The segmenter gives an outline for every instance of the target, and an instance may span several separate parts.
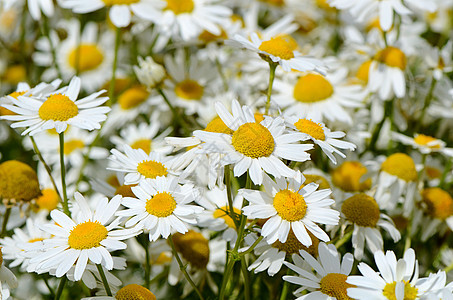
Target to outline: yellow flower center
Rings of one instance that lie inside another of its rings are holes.
[[[408,182],[417,180],[417,173],[414,162],[411,157],[406,154],[402,153],[396,153],[391,155],[383,162],[381,166],[381,170],[386,172],[391,175],[393,175],[403,180]]]
[[[118,102],[120,106],[123,110],[126,110],[134,108],[138,106],[147,100],[149,93],[144,86],[138,85],[130,88],[124,91],[118,98]]]
[[[145,153],[149,154],[151,151],[152,140],[151,139],[147,139],[143,138],[145,139],[139,139],[135,141],[130,145],[132,149],[142,149]]]
[[[83,148],[85,145],[85,143],[81,140],[77,139],[73,139],[64,143],[64,153],[65,155],[69,155],[75,150]]]
[[[369,72],[370,66],[372,61],[370,60],[367,61],[361,64],[357,71],[356,76],[359,79],[365,83],[367,83],[369,78]]]
[[[233,219],[225,212],[229,210],[230,209],[226,206],[219,208],[214,211],[213,216],[215,218],[219,218],[223,219],[228,226],[232,228],[236,228]],[[233,207],[234,213],[239,215],[241,214],[241,210]]]
[[[303,119],[299,119],[294,125],[300,132],[305,133],[309,135],[315,139],[324,141],[325,140],[325,136],[323,128],[321,124],[311,121],[313,120]]]
[[[119,187],[120,185],[119,181],[116,175],[112,175],[108,177],[106,181],[107,181],[108,184],[114,187]]]
[[[293,253],[299,254],[299,250],[304,250],[313,255],[313,256],[317,256],[317,251],[319,243],[319,239],[312,235],[311,232],[307,231],[310,236],[312,241],[312,245],[309,247],[305,247],[297,238],[294,233],[292,229],[291,229],[288,234],[288,235],[287,239],[285,243],[282,243],[278,240],[271,245],[273,247],[285,252],[286,252],[287,255],[295,254]]]
[[[16,200],[30,201],[40,195],[40,191],[38,179],[36,172],[29,166],[19,161],[13,160],[9,160],[0,164],[0,198],[7,200],[11,199]]]
[[[264,114],[260,113],[254,113],[254,116],[255,122],[259,123],[264,120]]]
[[[75,103],[66,96],[62,94],[55,94],[48,97],[46,101],[43,103],[39,109],[39,115],[42,120],[66,121],[78,115],[78,108]]]
[[[313,174],[303,174],[306,180],[305,181],[302,186],[302,187],[307,185],[310,183],[315,183],[319,185],[318,189],[329,189],[330,187],[330,185],[326,178],[322,176]]]
[[[422,134],[418,134],[414,139],[414,142],[419,145],[426,146],[428,146],[429,143],[436,141],[438,141],[436,138]],[[434,144],[430,146],[428,148],[437,149],[441,147],[440,144]]]
[[[189,230],[186,234],[176,233],[172,237],[177,251],[182,254],[183,258],[190,262],[193,266],[199,269],[205,269],[209,261],[209,257],[210,251],[209,246],[209,242],[201,233],[191,230]]]
[[[345,216],[347,220],[348,220],[360,226],[367,227],[375,227],[380,217],[380,212],[379,207],[374,198],[363,193],[359,193],[345,200],[342,205],[341,210]]]
[[[131,187],[136,186],[136,184],[132,184],[134,185],[122,185],[118,186],[115,192],[115,195],[120,195],[123,197],[129,197],[136,198],[135,194],[132,192]]]
[[[166,253],[165,252],[161,252],[156,259],[152,261],[152,264],[156,264],[161,265],[168,263],[170,263],[172,259],[173,258]]]
[[[317,6],[327,11],[336,11],[336,9],[331,6],[330,5],[326,0],[316,0],[316,2]]]
[[[402,70],[404,70],[406,67],[407,60],[405,54],[399,49],[395,47],[390,46],[380,51],[375,55],[375,59],[379,62],[383,63],[391,67],[396,67]]]
[[[344,274],[338,273],[329,273],[321,279],[320,284],[320,291],[325,294],[338,300],[353,300],[347,294],[347,289],[356,286],[346,282],[348,276]]]
[[[403,300],[413,300],[417,299],[417,297],[418,289],[414,287],[407,281],[403,280],[404,284],[404,296]],[[395,300],[397,299],[395,293],[396,282],[395,281],[391,283],[387,283],[383,290],[383,294],[387,299],[391,300]]]
[[[68,244],[71,248],[81,250],[85,249],[89,249],[101,246],[100,242],[107,238],[108,232],[105,226],[101,225],[98,221],[87,221],[77,225],[72,229],[68,238]]]
[[[217,41],[224,40],[228,39],[227,33],[222,29],[221,28],[221,33],[218,35],[213,34],[205,29],[198,37],[198,39],[205,43],[205,44]]]
[[[278,6],[282,6],[286,3],[285,2],[284,0],[261,0],[261,1],[272,5]]]
[[[121,5],[128,5],[140,2],[140,0],[102,0],[105,4],[106,6]]]
[[[220,117],[216,116],[212,121],[210,121],[204,130],[205,131],[212,132],[229,134],[233,134],[233,130],[232,130],[228,127],[225,124]]]
[[[81,72],[90,71],[96,69],[103,62],[104,56],[101,50],[94,44],[81,44],[80,46],[75,48],[71,50],[68,56],[68,62],[71,67],[76,70],[77,68]]]
[[[378,17],[375,17],[377,18],[373,18],[370,22],[369,21],[365,29],[368,32],[372,30],[373,29],[377,29],[381,31],[382,31],[382,29],[380,25],[380,21]],[[392,27],[393,29],[393,26]]]
[[[175,15],[186,13],[191,13],[194,9],[194,5],[195,7],[193,0],[166,0],[167,4],[167,5],[165,9],[173,11]]]
[[[158,193],[146,202],[146,211],[150,214],[160,218],[164,218],[170,216],[176,208],[176,201],[170,193],[166,192],[161,192],[163,193]]]
[[[8,83],[15,85],[19,83],[19,82],[26,81],[27,77],[27,72],[24,66],[22,65],[13,65],[8,67],[5,71],[3,75],[3,79]]]
[[[32,239],[31,239],[27,242],[30,243],[34,243],[39,241],[43,241],[45,239],[43,238],[34,238]]]
[[[433,179],[440,178],[442,174],[441,170],[440,170],[437,168],[430,166],[426,166],[425,168],[425,172],[428,177],[428,178]]]
[[[293,97],[298,101],[304,103],[312,103],[322,101],[330,97],[333,93],[334,89],[330,82],[326,78],[321,75],[317,74],[310,74],[312,73],[299,77],[298,81],[294,87]]]
[[[357,161],[346,161],[337,168],[332,172],[332,181],[334,185],[340,188],[344,191],[349,192],[362,192],[371,188],[372,183],[371,178],[361,181],[361,177],[367,173],[367,168]]]
[[[54,189],[49,188],[45,189],[44,189],[40,192],[43,194],[36,199],[36,203],[39,208],[40,209],[44,209],[48,211],[51,211],[56,208],[59,202],[59,197],[57,193]]]
[[[283,219],[290,222],[297,221],[301,220],[306,214],[307,209],[307,205],[305,201],[303,196],[298,193],[291,190],[286,189],[280,191],[274,196],[273,205],[276,210],[278,215]]]
[[[430,188],[425,188],[421,193],[423,201],[426,205],[427,213],[434,218],[438,218],[439,219],[444,220],[452,215],[453,215],[453,200],[449,193],[441,189],[436,187]]]
[[[142,162],[138,164],[137,169],[138,172],[147,178],[149,178],[153,179],[160,176],[165,176],[168,174],[167,169],[162,163],[151,160],[149,161],[142,161]]]
[[[294,46],[292,42],[284,36],[272,38],[267,41],[263,41],[259,47],[259,50],[266,52],[274,56],[285,60],[289,60],[295,57],[294,54]]]
[[[0,106],[0,116],[5,115],[15,115],[17,114],[13,112],[6,108]],[[20,92],[15,92],[17,91],[10,93],[9,96],[14,97],[12,98],[18,99],[18,96],[20,96],[26,93],[26,91]]]
[[[270,156],[273,152],[275,147],[274,139],[271,133],[267,128],[262,125],[258,123],[245,123],[238,128],[233,134],[232,139],[232,144],[235,150],[251,158],[266,157]]]
[[[199,100],[203,97],[204,89],[197,81],[189,79],[186,79],[176,84],[175,88],[175,92],[177,96],[186,100]]]
[[[156,300],[156,298],[154,294],[146,288],[137,284],[129,284],[120,289],[116,294],[114,298],[118,300]]]
[[[3,258],[2,249],[1,251],[2,247],[0,247],[0,266],[4,265],[3,264]]]
[[[408,225],[409,221],[407,217],[405,217],[402,215],[394,215],[390,217],[394,223],[396,228],[400,231],[402,231],[406,229]]]

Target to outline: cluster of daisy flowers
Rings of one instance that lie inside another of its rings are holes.
[[[0,299],[378,299],[453,299],[453,171],[453,138],[449,129],[453,124],[453,0],[244,0],[0,0]]]

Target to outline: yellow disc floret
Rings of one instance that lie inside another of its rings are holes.
[[[367,173],[367,168],[357,161],[346,161],[337,168],[332,172],[332,181],[334,185],[340,188],[344,191],[349,192],[362,192],[370,189],[372,184],[371,177],[361,182],[361,177]]]
[[[101,242],[106,238],[107,238],[108,232],[105,226],[101,225],[99,221],[87,221],[77,225],[72,229],[68,238],[68,244],[71,248],[79,250],[95,248],[101,246]]]
[[[311,238],[312,242],[311,246],[307,247],[302,244],[297,238],[294,233],[292,229],[291,229],[288,234],[286,242],[282,243],[278,240],[271,245],[271,246],[280,250],[286,252],[287,255],[295,254],[299,254],[299,250],[304,250],[314,256],[317,256],[317,251],[319,243],[319,239],[314,236],[310,231],[307,231]]]
[[[139,139],[135,141],[130,145],[132,149],[142,149],[145,153],[149,154],[151,151],[152,140],[150,139],[142,138],[144,139]]]
[[[453,200],[449,193],[439,188],[435,187],[425,188],[421,193],[423,201],[426,206],[427,213],[434,218],[438,218],[439,219],[444,220],[452,215],[453,215]]]
[[[326,78],[321,75],[317,74],[310,74],[312,73],[299,77],[298,81],[294,87],[293,96],[297,101],[304,103],[312,103],[322,101],[328,98],[333,94],[334,90],[332,85]]]
[[[8,109],[1,106],[0,107],[0,116],[5,115],[15,115],[17,114],[13,112]],[[26,92],[27,91],[18,92],[16,91],[11,93],[7,96],[10,96],[16,99],[18,99],[18,97],[25,94]]]
[[[77,68],[81,72],[91,71],[97,68],[103,62],[104,56],[101,50],[94,44],[81,44],[80,46],[75,48],[71,50],[68,56],[68,62],[71,67],[76,70]]]
[[[28,165],[16,160],[9,160],[0,164],[0,198],[6,200],[29,201],[39,196],[41,192],[40,191],[38,179],[36,172]]]
[[[59,197],[57,193],[54,189],[48,188],[41,191],[42,195],[37,198],[36,201],[36,205],[37,205],[39,209],[44,209],[48,211],[51,211],[56,208],[59,202]]]
[[[105,4],[106,6],[121,5],[128,5],[140,2],[140,0],[102,0]]]
[[[129,284],[120,289],[116,294],[114,298],[118,300],[156,300],[156,298],[154,294],[146,288],[137,284]]]
[[[351,222],[360,226],[367,227],[375,227],[380,217],[380,212],[379,207],[377,203],[374,198],[363,193],[359,193],[345,200],[342,205],[341,210],[345,216],[347,220]]]
[[[19,83],[19,82],[26,81],[27,77],[27,72],[24,66],[22,65],[12,65],[7,68],[4,73],[3,76],[4,81],[11,84],[15,85]]]
[[[305,181],[303,185],[304,186],[309,184],[310,183],[315,183],[319,185],[318,189],[330,189],[330,185],[326,178],[322,176],[314,174],[303,174],[306,180]]]
[[[395,47],[390,46],[378,52],[375,56],[375,60],[376,60],[387,65],[387,66],[399,68],[399,69],[403,70],[406,68],[406,64],[407,62],[405,54],[399,49]]]
[[[193,1],[194,0],[166,0],[167,4],[166,8],[164,9],[173,11],[175,15],[186,13],[191,13],[194,9],[195,5]]]
[[[186,100],[200,100],[202,97],[204,93],[204,88],[197,81],[189,79],[186,79],[176,84],[175,88],[175,92],[177,96]]]
[[[298,221],[302,219],[306,215],[307,209],[307,205],[305,201],[303,196],[298,193],[291,190],[286,189],[280,191],[274,196],[273,205],[276,210],[278,215],[283,219],[289,222]]]
[[[153,179],[160,176],[166,176],[168,173],[167,169],[162,163],[151,160],[147,161],[142,161],[142,162],[138,164],[137,169],[138,172],[147,178],[149,178]]]
[[[414,139],[414,142],[419,145],[424,146],[426,146],[433,149],[437,149],[441,147],[440,142],[439,140],[433,137],[422,134],[418,134]],[[431,143],[431,145],[427,145]]]
[[[232,228],[236,228],[233,220],[227,213],[227,212],[229,209],[229,208],[225,206],[220,208],[219,208],[214,211],[213,216],[215,218],[219,218],[223,219],[228,226]],[[241,214],[241,210],[236,208],[233,208],[235,214],[239,215]]]
[[[78,115],[78,108],[76,104],[68,97],[62,94],[53,94],[47,98],[47,100],[43,103],[39,109],[39,115],[42,120],[66,121]]]
[[[155,195],[150,199],[146,201],[146,211],[150,214],[160,218],[164,218],[170,216],[176,208],[176,201],[170,193],[166,192],[162,192]]]
[[[391,155],[383,162],[381,166],[381,170],[391,175],[393,175],[407,182],[417,180],[417,173],[414,162],[412,158],[406,154],[402,153],[396,153]]]
[[[136,184],[132,184],[134,185],[122,185],[118,186],[115,192],[115,195],[120,195],[123,197],[129,197],[136,198],[135,194],[132,192],[131,187],[136,186]]]
[[[353,300],[347,294],[347,288],[351,288],[356,286],[346,282],[348,276],[344,274],[338,273],[329,273],[321,279],[320,284],[320,291],[324,294],[334,298],[338,300]]]
[[[204,130],[205,131],[212,132],[229,134],[233,134],[233,130],[232,130],[228,127],[225,124],[221,118],[217,116],[211,121],[208,124]]]
[[[120,106],[123,110],[126,110],[134,108],[138,106],[147,100],[149,93],[144,86],[138,85],[130,88],[123,92],[118,98],[118,102]]]
[[[370,66],[372,61],[370,60],[367,61],[361,64],[357,71],[356,76],[359,79],[365,83],[367,83],[369,78],[369,72]]]
[[[279,36],[266,41],[263,41],[259,47],[259,50],[266,52],[274,56],[285,60],[289,60],[295,57],[294,54],[294,46],[292,42],[284,36]]]
[[[275,144],[274,139],[270,131],[265,127],[259,123],[245,123],[238,128],[233,134],[232,139],[232,144],[236,151],[240,152],[246,156],[253,158],[266,157],[270,156],[274,152]]]
[[[85,145],[85,144],[82,140],[78,139],[74,139],[64,143],[64,153],[65,155],[69,155],[74,151],[78,149],[82,149]]]
[[[320,124],[307,119],[299,119],[294,125],[300,132],[305,133],[309,135],[315,139],[324,141],[325,140],[325,136],[323,126]]]
[[[403,280],[404,284],[404,296],[403,300],[413,300],[417,299],[418,289],[414,287],[407,281]],[[386,284],[383,290],[383,294],[387,299],[392,300],[397,300],[397,298],[395,292],[396,285],[396,281],[394,281],[394,282]]]
[[[209,246],[209,242],[201,233],[191,230],[190,229],[187,233],[183,234],[179,233],[175,233],[172,237],[177,251],[182,254],[183,258],[190,262],[191,265],[199,269],[205,269],[209,261],[209,257],[210,251]]]

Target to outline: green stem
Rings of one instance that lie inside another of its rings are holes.
[[[96,266],[98,270],[102,281],[105,289],[108,296],[112,296],[112,293],[109,286],[108,282],[103,269],[101,265],[100,264],[96,264]]]
[[[245,258],[244,256],[241,256],[241,269],[244,280],[244,299],[246,300],[250,300],[250,281],[246,263]]]
[[[183,129],[185,133],[189,135],[190,133],[188,124],[185,122],[184,118],[180,115],[178,111],[171,103],[168,98],[165,94],[163,90],[159,87],[158,89],[157,87],[158,92],[163,98],[166,103],[172,112],[173,118]]]
[[[241,253],[242,256],[244,256],[252,252],[254,249],[264,237],[262,236],[260,236],[247,250]]]
[[[145,245],[142,247],[144,247],[146,260],[145,261],[145,286],[148,290],[150,287],[150,280],[151,268],[151,264],[149,250],[149,240],[150,239],[146,238],[144,240]]]
[[[335,244],[335,246],[337,249],[347,242],[351,237],[353,233],[353,230],[348,231],[341,239],[339,239]]]
[[[0,234],[0,237],[4,237],[6,234],[7,223],[11,214],[11,210],[12,210],[11,206],[7,206],[4,216],[2,226],[2,230]]]
[[[453,263],[451,263],[451,264],[442,270],[446,273],[447,273],[451,271],[452,269],[453,271]]]
[[[66,283],[67,279],[66,276],[63,276],[61,279],[59,284],[58,287],[57,291],[54,298],[55,300],[59,300],[61,296],[64,289],[64,287]]]
[[[445,184],[446,177],[449,171],[450,172],[451,170],[452,160],[453,159],[448,157],[447,160],[445,167],[441,176],[440,183],[439,182],[439,187],[444,188]]]
[[[284,281],[284,283],[280,297],[280,300],[285,300],[287,299],[287,295],[289,290],[289,283],[288,281]],[[287,274],[288,275],[290,275],[290,270],[288,267]]]
[[[118,58],[118,51],[120,46],[121,40],[121,28],[117,28],[116,31],[115,45],[114,52],[114,58],[112,66],[112,73],[110,81],[108,94],[109,98],[108,103],[113,105],[114,101],[115,93],[116,73]]]
[[[410,248],[411,246],[411,240],[412,226],[412,222],[411,222],[413,218],[410,218],[407,226],[407,230],[406,234],[405,243],[404,252]]]
[[[426,110],[430,105],[431,102],[433,98],[433,94],[435,87],[437,83],[437,81],[433,76],[429,90],[424,100],[424,105],[421,112],[420,117],[415,130],[417,132],[421,126],[422,126],[426,111]]]
[[[231,173],[230,166],[226,165],[224,168],[225,183],[227,191],[227,195],[229,210],[229,214],[232,219],[234,223],[236,228],[238,228],[239,224],[239,222],[237,218],[234,210],[232,193],[231,178]]]
[[[222,81],[223,87],[225,91],[228,91],[228,82],[226,77],[223,71],[222,70],[222,66],[220,62],[216,56],[215,62],[217,69]]]
[[[173,252],[180,268],[180,269],[183,273],[186,279],[190,284],[197,294],[201,300],[205,300],[204,299],[201,293],[195,284],[192,280],[187,272],[186,267],[183,263],[179,256],[174,244],[172,235],[170,235],[168,239]]]
[[[265,115],[267,115],[270,107],[270,103],[272,91],[273,83],[275,76],[275,71],[278,64],[274,62],[269,62],[270,71],[269,80],[269,84],[267,94],[267,99],[265,109]]]
[[[50,295],[50,297],[54,298],[55,296],[55,294],[47,279],[48,278],[43,277],[45,278],[42,278],[45,284],[49,291]]]
[[[66,190],[65,173],[64,150],[64,132],[60,132],[62,133],[59,133],[60,153],[60,160],[61,178],[63,194],[63,209],[64,213],[70,217],[71,215],[70,211],[69,210],[67,192]]]

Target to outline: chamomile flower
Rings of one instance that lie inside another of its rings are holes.
[[[78,191],[74,196],[79,210],[75,217],[71,218],[62,212],[57,210],[53,210],[50,215],[53,220],[56,224],[43,224],[42,229],[54,236],[49,239],[43,240],[42,252],[31,259],[29,263],[38,263],[36,271],[47,271],[56,267],[55,275],[58,277],[65,275],[75,263],[74,280],[80,280],[89,260],[96,264],[101,264],[109,270],[113,269],[113,259],[109,252],[126,248],[126,244],[120,241],[129,238],[138,234],[137,230],[125,229],[114,230],[118,225],[119,220],[111,220],[120,205],[123,197],[117,196],[108,201],[106,197],[100,199],[97,206],[93,212],[84,197]]]
[[[352,254],[346,253],[342,259],[335,246],[331,244],[319,243],[318,250],[318,255],[317,259],[303,249],[299,251],[301,257],[295,254],[293,256],[294,264],[286,262],[283,263],[295,272],[298,276],[283,276],[283,280],[302,286],[295,291],[298,300],[309,299],[325,300],[336,299],[350,299],[347,295],[347,289],[355,286],[346,282],[349,274],[351,272],[354,260]],[[309,290],[308,294],[303,295],[303,290]]]
[[[106,97],[98,97],[106,91],[102,90],[81,99],[77,99],[80,90],[81,82],[79,77],[73,77],[68,86],[60,89],[51,94],[46,98],[33,98],[33,96],[19,96],[18,100],[12,99],[14,105],[5,105],[3,106],[19,115],[1,116],[0,118],[13,121],[18,121],[11,124],[11,128],[24,127],[29,127],[21,134],[24,135],[28,134],[33,135],[43,130],[55,128],[58,133],[63,132],[70,125],[88,130],[100,129],[100,123],[106,119],[106,113],[110,111],[110,108],[104,106],[98,107],[109,99]]]
[[[232,135],[228,134],[201,131],[199,130],[194,132],[194,136],[205,142],[203,151],[208,152],[215,152],[224,154],[221,163],[224,165],[234,165],[234,176],[239,177],[248,170],[252,181],[256,184],[261,184],[263,179],[263,170],[268,173],[276,177],[290,177],[295,175],[295,171],[291,169],[280,160],[285,159],[296,161],[305,161],[309,159],[309,155],[305,151],[312,149],[314,145],[308,144],[295,144],[299,139],[299,134],[284,134],[285,126],[283,119],[279,117],[275,118],[267,117],[258,124],[250,107],[246,106],[241,107],[237,100],[233,100],[232,105],[232,113],[231,115],[222,103],[216,103],[216,109],[219,116],[227,127],[233,131]]]
[[[176,231],[185,234],[188,230],[186,223],[191,224],[196,224],[196,214],[202,212],[204,208],[188,204],[193,201],[197,195],[197,193],[192,184],[179,185],[177,177],[161,177],[153,179],[148,179],[141,180],[137,186],[131,188],[137,198],[124,198],[121,204],[128,208],[117,213],[117,215],[124,217],[130,217],[125,224],[126,227],[132,227],[149,233],[149,241],[155,241],[161,236],[166,239],[173,231]]]
[[[262,228],[261,234],[267,239],[268,243],[273,243],[278,240],[284,244],[287,240],[289,232],[292,229],[298,241],[308,247],[313,243],[307,231],[308,230],[316,237],[323,241],[329,241],[329,237],[317,224],[337,225],[339,220],[339,213],[329,207],[334,203],[334,200],[328,198],[332,191],[327,189],[316,191],[319,185],[312,183],[303,187],[305,179],[301,173],[297,173],[296,178],[277,178],[274,182],[269,176],[264,175],[263,181],[264,191],[256,191],[244,189],[241,190],[241,195],[250,202],[242,209],[245,215],[253,219],[268,219],[264,224]]]
[[[104,296],[86,297],[81,300],[110,300],[131,299],[139,299],[156,300],[156,296],[148,289],[140,285],[136,284],[128,284],[123,287],[111,296]]]
[[[452,157],[453,155],[453,148],[447,148],[445,142],[437,138],[422,134],[415,134],[413,138],[407,136],[399,133],[394,132],[392,135],[394,139],[406,145],[409,145],[418,150],[423,154],[429,154],[435,152],[439,152],[447,156]]]

